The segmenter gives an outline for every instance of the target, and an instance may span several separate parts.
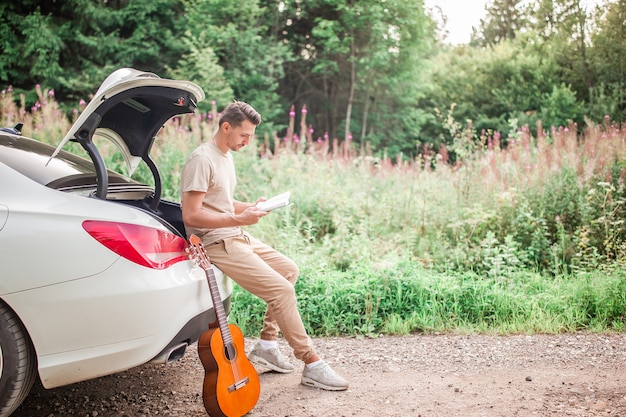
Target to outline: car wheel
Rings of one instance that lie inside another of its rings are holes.
[[[22,402],[28,394],[36,378],[36,358],[31,342],[20,321],[9,307],[0,301],[0,417],[9,416]]]

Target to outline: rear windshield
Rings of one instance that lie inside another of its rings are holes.
[[[47,144],[21,136],[0,134],[0,161],[17,171],[43,185],[52,186],[61,182],[68,183],[63,179],[80,178],[83,184],[91,183],[95,184],[95,170],[91,161],[62,150],[56,157],[50,160],[55,148]],[[131,180],[109,170],[109,182],[131,182]]]

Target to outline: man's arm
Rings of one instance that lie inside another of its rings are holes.
[[[194,191],[182,192],[182,215],[184,224],[189,227],[214,229],[223,227],[242,226],[256,224],[260,218],[268,214],[267,212],[259,211],[253,204],[236,202],[235,207],[236,214],[224,213],[215,213],[202,209],[202,203],[205,196],[205,192]]]

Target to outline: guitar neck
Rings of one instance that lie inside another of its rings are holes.
[[[216,317],[222,336],[225,345],[232,344],[233,340],[228,323],[216,278],[212,267],[208,267],[205,271],[216,315]]]

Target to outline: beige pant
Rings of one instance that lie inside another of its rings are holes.
[[[290,259],[264,243],[244,232],[238,236],[225,239],[216,243],[206,246],[206,251],[211,261],[222,271],[243,288],[267,303],[261,338],[268,340],[277,340],[279,329],[289,344],[293,348],[295,357],[301,360],[305,361],[315,354],[310,337],[307,334],[297,307],[296,295],[294,286],[299,274],[298,266]]]

